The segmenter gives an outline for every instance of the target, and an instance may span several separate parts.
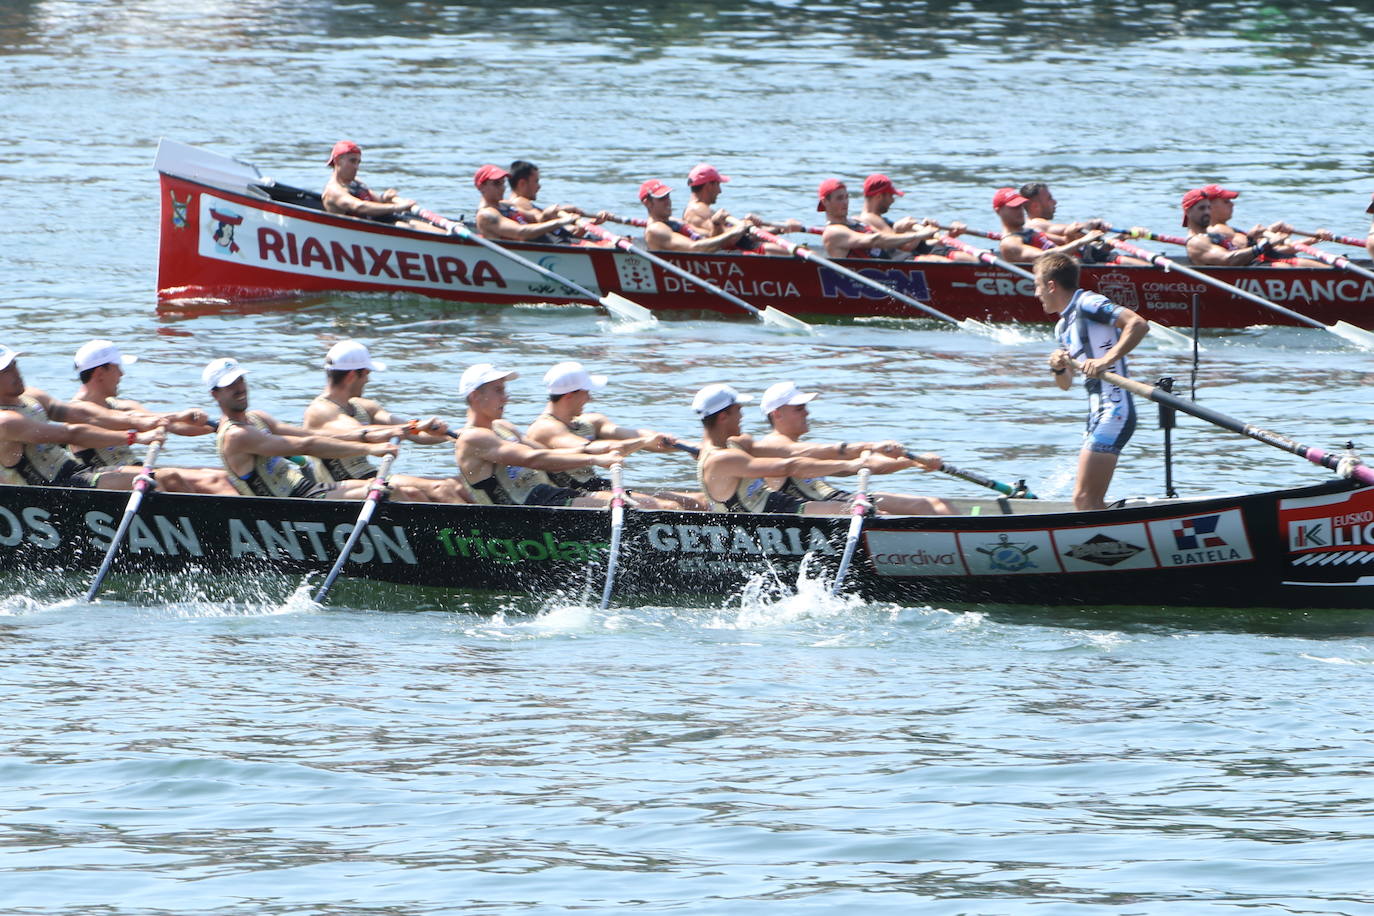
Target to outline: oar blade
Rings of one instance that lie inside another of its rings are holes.
[[[1011,328],[1000,328],[988,323],[973,318],[965,318],[956,322],[956,326],[966,332],[975,334],[989,338],[1001,344],[1015,344],[1024,343],[1028,338],[1023,333]]]
[[[1147,319],[1150,329],[1150,336],[1158,345],[1192,349],[1194,339],[1176,330],[1151,319]],[[1200,352],[1204,349],[1199,345],[1198,349]]]
[[[1366,350],[1374,350],[1374,333],[1342,320],[1326,328],[1330,332]]]
[[[609,292],[598,301],[618,320],[643,324],[657,324],[658,320],[649,309],[615,292]]]
[[[816,331],[812,326],[789,314],[781,311],[769,305],[760,312],[761,320],[766,324],[788,332],[797,334],[814,335]]]

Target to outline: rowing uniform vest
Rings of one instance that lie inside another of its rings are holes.
[[[892,259],[892,254],[888,249],[876,248],[852,248],[846,256],[853,258],[862,258],[888,260]],[[874,228],[856,219],[847,221],[847,226],[853,231],[866,234],[875,232]]]
[[[1049,250],[1058,246],[1047,236],[1043,233],[1037,230],[1029,228],[1024,228],[1018,231],[1006,233],[1009,236],[1018,236],[1027,244],[1037,247],[1043,250]]]
[[[707,487],[703,470],[705,461],[714,449],[708,447],[701,450],[697,463],[698,482],[706,498],[709,511],[723,513],[739,512],[748,513],[800,513],[806,500],[770,489],[762,478],[741,478],[737,482],[735,491],[724,501],[714,498]]]
[[[347,185],[347,189],[350,194],[362,201],[371,202],[375,201],[375,198],[367,185],[359,180],[356,179]]]
[[[852,498],[852,494],[834,487],[822,477],[810,478],[787,477],[777,492],[805,501],[843,501]]]
[[[322,498],[332,489],[331,485],[318,483],[309,472],[308,468],[303,468],[286,457],[253,455],[253,466],[247,474],[240,476],[231,468],[225,452],[225,439],[232,427],[246,425],[226,418],[220,422],[216,436],[216,450],[235,489],[243,496]],[[249,413],[247,425],[264,432],[271,433],[266,423],[257,413]]]
[[[484,505],[524,505],[535,488],[541,485],[553,486],[549,476],[541,470],[517,466],[494,464],[492,474],[480,481],[469,481],[475,504]],[[512,442],[521,442],[520,436],[508,427],[493,425],[492,430],[499,438]]]
[[[84,467],[94,469],[116,468],[140,464],[131,447],[124,444],[97,448],[89,448],[75,451],[74,455]],[[111,409],[119,410],[119,400],[113,397],[105,398],[104,404]]]
[[[89,476],[83,478],[81,463],[64,444],[52,443],[26,443],[17,462],[12,466],[0,468],[0,482],[17,485],[92,486]],[[52,421],[42,404],[29,395],[21,395],[17,404],[2,405],[3,409],[13,410],[36,422],[47,423]]]
[[[376,476],[376,469],[365,456],[354,456],[342,458],[319,458],[309,455],[307,462],[317,480],[321,482],[335,482],[353,479],[370,479]],[[374,420],[358,399],[350,399],[348,403],[347,414],[365,426],[370,425]],[[337,403],[323,395],[319,395],[314,399],[338,407]]]
[[[574,238],[563,226],[532,239],[524,240],[531,242],[549,244],[570,244]],[[531,221],[526,214],[511,204],[503,200],[497,203],[497,210],[502,216],[522,225],[530,225]]]
[[[1212,243],[1221,247],[1228,251],[1232,251],[1237,250],[1238,246],[1235,242],[1234,237],[1225,233],[1214,233],[1210,232],[1205,234]]]
[[[611,490],[611,483],[598,475],[592,465],[564,471],[550,471],[546,474],[555,485],[574,489],[588,493]],[[544,416],[563,424],[570,432],[589,441],[595,441],[596,435],[593,425],[580,416],[569,422],[565,422],[551,414],[545,412]]]

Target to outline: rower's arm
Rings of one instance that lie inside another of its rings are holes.
[[[503,216],[493,208],[485,207],[477,213],[476,222],[479,232],[483,237],[494,240],[509,240],[524,241],[536,238],[558,228],[570,225],[578,219],[577,214],[569,213],[550,219],[528,224],[522,224]]]
[[[395,447],[385,441],[377,443],[349,442],[332,436],[312,434],[287,424],[277,424],[284,432],[267,432],[251,427],[239,427],[230,432],[228,448],[243,453],[272,457],[287,457],[299,455],[308,455],[320,458],[342,458],[368,455],[379,456],[394,451]]]
[[[128,444],[127,426],[125,431],[117,431],[81,423],[50,422],[34,420],[15,411],[3,410],[0,414],[0,441],[6,441],[33,444],[57,444],[89,448],[101,448]],[[141,431],[134,441],[144,443],[161,434],[161,430]]]
[[[1212,242],[1205,234],[1195,234],[1189,239],[1186,250],[1190,261],[1195,264],[1207,266],[1243,266],[1252,264],[1263,250],[1263,246],[1251,246],[1229,251],[1223,247]]]
[[[554,471],[570,470],[591,465],[607,467],[621,460],[621,456],[615,453],[593,455],[579,449],[550,449],[534,448],[522,443],[503,440],[493,435],[492,442],[484,442],[478,453],[484,460],[494,463]]]
[[[699,239],[690,239],[676,232],[661,222],[656,222],[647,227],[644,236],[648,250],[662,250],[688,252],[713,252],[740,239],[749,228],[748,224],[739,224],[718,234]]]
[[[1118,307],[1112,322],[1119,331],[1118,341],[1098,358],[1084,360],[1081,367],[1084,374],[1090,377],[1099,377],[1102,371],[1107,370],[1119,360],[1131,352],[1136,346],[1149,333],[1149,326],[1146,320],[1130,309]]]
[[[69,421],[97,426],[111,430],[126,430],[130,428],[143,431],[166,425],[173,420],[173,415],[159,415],[140,410],[113,409],[84,400],[61,401],[44,396],[48,400],[44,405],[50,417],[56,420]],[[44,399],[38,398],[41,404]]]
[[[337,185],[331,185],[321,197],[325,211],[361,218],[376,218],[401,214],[411,209],[414,205],[414,200],[396,197],[389,201],[365,201],[355,196]]]
[[[857,457],[850,460],[833,460],[802,457],[780,458],[768,458],[752,456],[740,450],[718,450],[709,460],[722,471],[741,478],[750,477],[756,478],[798,476],[814,477],[832,475],[844,476],[856,473],[862,466],[862,459]]]

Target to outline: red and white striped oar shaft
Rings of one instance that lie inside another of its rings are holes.
[[[1105,231],[1109,233],[1121,235],[1130,238],[1150,240],[1169,244],[1186,245],[1188,241],[1186,238],[1156,233],[1139,227],[1134,227],[1130,229],[1120,229],[1109,226]]]
[[[1333,235],[1329,241],[1337,243],[1359,248],[1366,248],[1368,244],[1368,239],[1363,239],[1356,237],[1340,235]],[[1294,235],[1305,237],[1317,237],[1318,233],[1299,231],[1301,230],[1293,230]]]
[[[1294,249],[1309,257],[1323,262],[1336,268],[1352,272],[1365,277],[1374,279],[1374,272],[1354,264],[1347,258],[1343,256],[1326,252],[1305,244],[1298,243],[1293,245]]]

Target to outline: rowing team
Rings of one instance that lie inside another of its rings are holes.
[[[427,446],[454,441],[458,475],[442,478],[394,475],[387,482],[396,500],[490,505],[605,506],[611,501],[610,483],[597,473],[639,450],[697,452],[700,492],[631,493],[628,500],[638,508],[822,514],[847,513],[852,495],[829,485],[822,476],[941,467],[938,455],[910,457],[898,442],[801,443],[808,429],[807,404],[817,395],[799,391],[791,381],[775,384],[762,395],[760,407],[772,430],[756,439],[741,432],[741,405],[753,400],[725,384],[708,385],[697,393],[691,405],[705,428],[699,449],[681,445],[674,436],[650,430],[625,428],[586,406],[608,380],[571,361],[553,366],[543,378],[548,400],[541,415],[523,432],[504,417],[508,399],[506,384],[519,376],[484,362],[467,368],[458,384],[467,408],[467,425],[454,433],[438,418],[404,421],[364,394],[372,373],[386,368],[358,341],[337,342],[324,357],[325,385],[296,426],[249,407],[248,371],[233,358],[217,358],[204,367],[202,378],[223,415],[216,423],[200,408],[158,414],[118,394],[125,367],[138,360],[107,340],[92,340],[76,351],[74,363],[81,385],[71,400],[61,400],[24,384],[15,350],[0,345],[0,483],[130,490],[142,472],[131,446],[163,440],[166,435],[214,435],[223,468],[160,467],[154,471],[157,486],[170,492],[356,500],[365,496],[378,472],[367,459],[396,454],[399,439]],[[949,513],[942,500],[873,493],[879,512],[906,514]]]
[[[828,257],[939,261],[978,261],[978,250],[957,240],[966,227],[958,222],[942,227],[937,220],[904,217],[894,220],[888,214],[897,197],[905,196],[886,175],[874,173],[863,182],[863,209],[857,218],[850,217],[850,195],[845,182],[833,177],[819,183],[816,210],[825,214],[826,226],[817,229]],[[686,177],[690,200],[679,217],[675,217],[670,186],[657,178],[644,181],[637,190],[647,218],[628,221],[644,228],[644,245],[651,251],[718,252],[788,255],[792,250],[770,235],[808,231],[799,220],[769,221],[752,212],[739,219],[716,205],[729,178],[708,163],[699,163]],[[485,164],[472,177],[482,200],[474,218],[479,233],[490,240],[597,245],[614,243],[596,225],[614,216],[565,204],[537,205],[542,180],[538,166],[519,159],[507,169]],[[1301,246],[1335,238],[1329,230],[1319,230],[1303,241],[1293,242],[1294,229],[1282,221],[1240,232],[1230,224],[1238,191],[1211,184],[1185,192],[1181,201],[1187,238],[1155,236],[1144,228],[1132,228],[1133,235],[1183,243],[1193,264],[1226,266],[1325,267],[1325,262],[1299,257]],[[1068,251],[1089,264],[1144,264],[1148,262],[1122,254],[1100,236],[1112,228],[1105,219],[1056,223],[1057,201],[1045,181],[998,189],[991,200],[1003,231],[986,235],[999,241],[999,252],[1006,261],[1032,262],[1048,251]],[[399,196],[395,188],[376,194],[357,178],[363,152],[355,142],[343,139],[334,145],[328,163],[334,171],[321,196],[325,211],[359,218],[402,222],[421,231],[444,231],[410,215],[416,202]],[[1366,246],[1374,258],[1373,225]],[[1366,212],[1374,213],[1374,199]]]

